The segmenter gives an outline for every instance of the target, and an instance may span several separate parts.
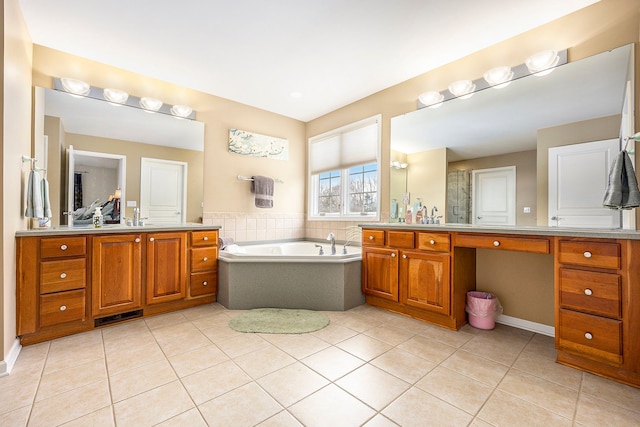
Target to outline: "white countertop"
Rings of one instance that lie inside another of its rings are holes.
[[[594,229],[533,226],[482,226],[478,225],[450,223],[446,224],[417,224],[395,223],[364,223],[358,225],[362,228],[375,229],[388,229],[433,231],[454,232],[485,233],[530,235],[578,237],[626,239],[640,240],[640,232],[635,230],[625,229]]]
[[[198,223],[186,223],[184,224],[161,224],[155,225],[151,224],[143,226],[129,226],[118,224],[106,224],[99,228],[95,228],[91,225],[85,225],[73,227],[64,226],[45,228],[41,228],[17,231],[15,237],[41,236],[62,235],[89,234],[131,233],[134,232],[144,233],[151,232],[176,231],[187,231],[196,230],[200,231],[213,230],[217,230],[222,227],[218,225],[205,225]]]

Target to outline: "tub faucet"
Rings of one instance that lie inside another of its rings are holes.
[[[330,242],[331,248],[331,254],[334,255],[336,254],[335,241],[335,236],[333,232],[330,232],[328,236],[327,235],[327,240],[331,241]]]

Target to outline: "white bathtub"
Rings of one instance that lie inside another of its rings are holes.
[[[218,267],[218,302],[230,309],[248,309],[269,307],[337,311],[347,310],[365,302],[361,289],[361,248],[348,246],[346,255],[342,253],[343,245],[336,244],[336,255],[331,255],[330,244],[302,241],[241,246],[242,253],[231,253],[225,250],[220,251]],[[316,244],[322,244],[324,255],[320,255]]]
[[[336,254],[331,256],[331,249],[329,244],[307,241],[295,241],[293,242],[270,243],[250,245],[242,245],[238,246],[237,250],[222,250],[219,254],[219,258],[231,262],[302,262],[308,262],[312,260],[315,262],[326,262],[331,263],[351,261],[355,259],[361,260],[361,248],[357,246],[346,246],[347,254],[343,253],[344,245],[340,244],[336,244]],[[317,245],[321,246],[324,254],[320,256],[320,249]]]

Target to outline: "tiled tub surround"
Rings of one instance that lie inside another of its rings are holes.
[[[214,303],[24,347],[10,376],[0,378],[0,426],[143,426],[148,425],[175,426],[384,426],[595,426],[638,426],[640,390],[557,364],[553,338],[500,325],[494,331],[483,331],[467,326],[456,332],[364,305],[345,312],[329,312],[330,326],[314,333],[298,335],[243,334],[229,329],[228,321],[242,312],[227,310]]]
[[[326,239],[329,233],[333,231],[337,241],[347,241],[351,230],[363,221],[306,221],[306,213],[276,213],[266,212],[250,213],[228,212],[205,212],[203,216],[203,224],[208,225],[218,225],[222,227],[220,233],[220,237],[231,237],[237,242],[249,242],[304,238],[315,239]],[[359,243],[360,239],[358,235],[353,241]]]

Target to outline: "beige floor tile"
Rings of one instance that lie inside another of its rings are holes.
[[[427,329],[419,334],[426,337],[437,340],[448,345],[456,347],[460,347],[474,337],[474,335],[461,331],[455,331],[447,329],[440,327],[434,326]]]
[[[311,427],[315,427],[338,426],[342,427],[359,426],[363,424],[375,415],[375,411],[341,389],[331,384],[290,407],[289,410],[304,426]]]
[[[550,411],[569,419],[573,417],[576,408],[578,395],[577,390],[564,387],[541,378],[536,377],[516,369],[511,369],[497,388],[504,391],[530,403],[535,404]]]
[[[108,343],[132,337],[138,337],[139,335],[150,334],[150,331],[144,319],[136,319],[138,320],[127,322],[122,324],[109,326],[101,329],[105,346],[106,347]]]
[[[268,346],[247,354],[238,357],[234,359],[235,363],[249,375],[254,379],[260,378],[266,375],[296,362],[296,360],[292,357],[272,344],[269,344]]]
[[[538,357],[547,359],[555,361],[557,357],[557,352],[555,348],[555,341],[554,337],[547,336],[539,334],[535,334],[532,339],[528,342],[523,351],[525,353],[534,355]]]
[[[123,371],[115,375],[111,375],[109,379],[111,388],[112,401],[115,403],[160,386],[171,382],[177,379],[176,374],[167,359],[147,364],[130,370]]]
[[[415,384],[417,387],[471,414],[475,415],[491,394],[494,389],[480,382],[440,366],[432,371]]]
[[[94,427],[115,427],[115,423],[112,406],[108,406],[99,410],[76,419],[62,425],[64,427],[85,427],[89,426]]]
[[[228,325],[228,321],[223,324],[216,325],[200,328],[201,332],[214,343],[217,344],[239,336],[244,335],[243,334],[232,329]]]
[[[70,390],[93,383],[107,380],[107,373],[104,359],[97,360],[69,368],[56,371],[42,376],[36,397],[36,402]]]
[[[297,362],[272,373],[258,380],[257,383],[262,387],[282,405],[287,407],[317,391],[329,383],[326,379],[300,362]]]
[[[509,368],[505,365],[473,354],[463,350],[459,350],[442,363],[442,366],[479,381],[493,387],[497,386],[506,374]]]
[[[439,341],[419,335],[417,335],[397,346],[401,349],[425,359],[436,363],[440,363],[456,351],[455,347],[442,343]]]
[[[5,385],[0,380],[0,414],[2,414],[31,405],[35,397],[39,381],[39,378],[38,378],[23,382],[13,382],[16,384]],[[10,378],[11,376],[5,378]]]
[[[245,373],[232,361],[227,361],[185,377],[182,378],[182,382],[196,404],[199,405],[245,384],[251,382],[251,378]]]
[[[585,373],[583,379],[582,392],[614,404],[617,406],[635,411],[640,412],[640,388],[636,388],[625,385],[603,378],[590,374]]]
[[[216,344],[226,355],[232,358],[240,356],[244,354],[251,353],[262,348],[266,347],[270,344],[257,334],[239,334],[232,338]]]
[[[572,424],[571,420],[563,417],[534,404],[530,403],[504,392],[497,390],[489,399],[478,414],[478,418],[494,426],[525,427],[537,426],[570,427]]]
[[[158,315],[145,318],[145,321],[150,330],[154,330],[164,328],[168,326],[172,326],[188,321],[187,317],[183,314],[182,310],[165,314]]]
[[[475,418],[469,425],[469,427],[494,427],[493,425],[489,423],[478,418]]]
[[[228,315],[223,312],[216,311],[209,315],[192,320],[193,325],[197,327],[198,329],[203,330],[211,328],[224,326],[228,326],[231,319]]]
[[[193,321],[211,316],[219,314],[223,314],[226,310],[223,306],[217,303],[211,303],[209,304],[201,305],[183,310],[181,312],[188,320]]]
[[[394,348],[371,361],[370,364],[379,368],[411,384],[413,384],[429,372],[436,366],[435,362],[429,361],[406,351],[396,348]]]
[[[318,331],[312,332],[313,335],[331,344],[336,344],[347,339],[353,337],[359,333],[342,325],[330,323],[328,326]]]
[[[208,368],[215,365],[229,360],[229,357],[220,350],[217,346],[211,344],[185,353],[169,356],[168,358],[175,371],[180,378]]]
[[[118,346],[118,350],[106,351],[106,361],[108,373],[110,376],[119,374],[124,371],[131,370],[149,363],[165,360],[165,356],[155,340],[149,342],[145,340],[143,343],[132,342],[130,347]]]
[[[394,347],[388,344],[370,337],[360,334],[337,344],[338,347],[352,354],[357,357],[366,361],[372,360]]]
[[[199,406],[200,410],[208,425],[212,427],[218,426],[222,427],[233,426],[253,426],[269,418],[283,410],[282,406],[266,393],[258,386],[254,383],[250,383]]]
[[[104,350],[102,341],[79,347],[65,347],[54,350],[50,350],[44,369],[44,374],[48,374],[58,370],[60,370],[83,364],[105,358]]]
[[[340,325],[361,333],[365,331],[376,327],[382,324],[377,320],[355,314],[347,313],[344,317],[340,318],[336,323]]]
[[[178,380],[159,387],[114,404],[114,410],[117,427],[125,427],[129,426],[133,427],[148,426],[154,425],[169,419],[186,411],[194,407],[193,402],[184,388]]]
[[[189,351],[208,346],[212,344],[212,343],[203,333],[196,329],[174,338],[165,340],[159,343],[162,350],[167,357],[185,353]]]
[[[392,326],[400,329],[405,330],[411,331],[417,334],[422,334],[434,326],[426,322],[419,320],[400,315],[396,315],[394,318],[389,320],[385,322],[385,325]]]
[[[352,371],[366,362],[336,347],[332,346],[301,360],[303,363],[329,380],[334,381]]]
[[[159,347],[155,338],[145,325],[144,329],[130,330],[125,334],[124,332],[115,334],[109,338],[104,340],[105,353],[107,356],[116,353],[131,351],[144,347]]]
[[[378,414],[366,423],[363,427],[397,427],[398,425],[384,416],[380,414]]]
[[[91,331],[75,334],[52,340],[50,348],[50,354],[52,354],[62,350],[63,351],[71,348],[75,349],[96,344],[102,344],[102,335],[101,330],[93,330]]]
[[[0,387],[10,384],[12,382],[12,378],[21,378],[17,381],[22,381],[27,378],[32,377],[38,378],[42,373],[48,354],[50,346],[50,341],[38,344],[22,347],[10,375],[4,377],[0,377]]]
[[[189,410],[167,420],[157,425],[159,427],[207,427],[207,425],[203,418],[198,409],[194,408]]]
[[[17,427],[22,427],[26,426],[31,410],[31,406],[26,406],[24,407],[0,414],[0,425],[4,426]]]
[[[587,394],[582,394],[579,399],[576,417],[576,422],[584,426],[591,427],[611,426],[620,427],[637,427],[640,423],[640,412],[629,410],[613,405]],[[640,409],[640,402],[637,402],[636,408]]]
[[[46,426],[59,425],[86,415],[111,405],[108,381],[95,382],[48,398],[34,403],[29,423],[30,426]]]
[[[257,425],[260,427],[303,427],[288,411],[282,411],[277,414],[266,420]]]
[[[544,357],[534,352],[523,352],[514,363],[513,367],[530,374],[578,391],[582,380],[582,372],[572,368],[556,363],[555,360]]]
[[[311,334],[261,334],[262,337],[275,345],[279,348],[298,360],[302,359],[329,347],[328,343],[318,338]]]
[[[422,427],[426,425],[431,426],[465,426],[471,421],[472,416],[457,408],[439,399],[428,393],[413,387],[383,410],[382,414],[403,427],[417,426]]]
[[[415,335],[415,333],[411,331],[391,326],[382,325],[368,330],[363,333],[363,334],[381,341],[391,345],[396,346],[409,339]]]
[[[526,344],[525,342],[512,341],[505,338],[486,338],[486,336],[476,336],[463,345],[461,349],[482,357],[489,359],[508,366],[512,365]]]
[[[334,383],[368,405],[379,411],[382,409],[408,389],[410,385],[404,381],[376,367],[366,364]]]

